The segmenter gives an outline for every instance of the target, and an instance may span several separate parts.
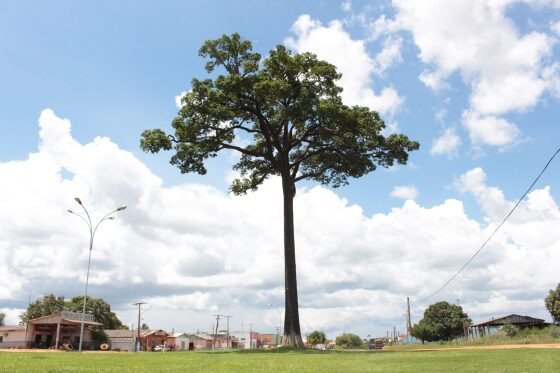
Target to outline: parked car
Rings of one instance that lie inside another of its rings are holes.
[[[153,348],[153,351],[160,351],[164,352],[169,351],[169,347],[165,345],[158,345]]]

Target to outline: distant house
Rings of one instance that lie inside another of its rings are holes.
[[[138,334],[138,330],[104,330],[108,337],[111,350],[119,349],[123,351],[134,351],[134,347]],[[161,345],[165,345],[169,346],[173,345],[173,339],[172,335],[163,330],[140,330],[141,351],[153,351],[156,346]]]
[[[0,348],[22,348],[26,346],[26,328],[21,326],[0,326]]]
[[[495,318],[486,321],[471,325],[470,328],[471,334],[475,336],[475,337],[480,336],[490,335],[495,333],[497,329],[507,324],[512,325],[520,329],[531,327],[542,328],[551,324],[544,321],[546,320],[515,314],[511,314],[511,315]]]
[[[195,342],[194,344],[195,339],[192,334],[182,333],[174,333],[173,336],[174,351],[183,351],[194,350],[195,348]]]

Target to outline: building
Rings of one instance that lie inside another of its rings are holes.
[[[26,327],[17,325],[19,326],[0,326],[0,348],[22,348],[26,347]]]
[[[274,333],[274,334],[263,333],[259,333],[259,345],[261,346],[265,346],[274,347],[281,344],[281,340],[282,336],[278,334]]]
[[[542,319],[535,318],[528,316],[513,314],[510,315],[491,319],[487,321],[476,324],[470,326],[470,333],[475,338],[483,336],[495,334],[498,329],[507,324],[512,325],[520,329],[531,327],[542,328],[551,325]]]
[[[104,330],[104,331],[108,338],[107,344],[109,344],[109,349],[113,350],[128,351],[134,351],[138,334],[138,330],[130,330],[114,329],[112,330]],[[147,330],[140,330],[141,351],[153,351],[156,346],[164,345],[171,349],[175,349],[175,341],[174,336],[162,330],[153,330],[149,329]]]
[[[26,347],[43,348],[60,348],[63,344],[75,349],[79,348],[81,321],[84,315],[84,336],[82,349],[97,349],[99,342],[94,341],[92,337],[92,328],[96,328],[103,325],[94,321],[93,315],[67,311],[62,311],[51,315],[29,320],[26,329],[25,339],[26,343]]]
[[[237,332],[231,332],[230,335],[232,338],[232,348],[245,349],[254,349],[260,347],[259,340],[259,333],[254,331],[248,332],[243,331]]]

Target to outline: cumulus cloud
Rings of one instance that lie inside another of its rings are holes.
[[[373,89],[375,75],[383,72],[400,59],[400,47],[402,43],[402,39],[398,37],[387,39],[381,50],[375,58],[370,57],[366,50],[365,40],[354,40],[345,29],[341,21],[335,20],[324,26],[320,21],[313,19],[308,15],[301,15],[291,27],[295,37],[290,37],[285,40],[285,44],[299,52],[314,52],[318,57],[336,65],[342,77],[339,83],[343,89],[342,97],[346,105],[362,105],[385,114],[394,114],[404,100],[393,87],[383,87],[378,94]]]
[[[546,74],[557,76],[557,71],[551,70],[549,60],[555,40],[552,35],[534,31],[523,34],[506,12],[514,0],[497,1],[475,0],[425,1],[421,2],[392,0],[397,13],[394,19],[388,21],[385,16],[379,18],[372,26],[376,35],[403,30],[409,31],[419,49],[419,59],[428,66],[419,78],[426,85],[436,90],[444,89],[451,74],[457,72],[471,89],[469,108],[465,110],[464,121],[472,142],[478,145],[502,146],[514,143],[521,133],[516,125],[502,118],[506,113],[526,111],[534,107],[547,89],[554,89],[551,77]],[[554,5],[549,2],[539,2],[540,6]],[[527,2],[530,6],[536,3]]]
[[[417,188],[413,185],[410,185],[406,186],[395,186],[391,192],[391,197],[404,199],[406,200],[410,199],[415,200],[417,197],[419,193]]]
[[[115,220],[104,223],[96,236],[92,260],[90,295],[107,299],[126,324],[136,322],[132,301],[143,299],[149,303],[143,320],[153,327],[190,331],[209,330],[213,312],[233,314],[232,329],[246,328],[250,321],[257,330],[270,331],[279,325],[283,300],[283,270],[281,186],[278,179],[270,179],[257,192],[237,197],[206,185],[188,183],[165,187],[160,179],[131,153],[123,150],[108,138],[98,137],[84,145],[72,138],[70,121],[46,109],[39,118],[40,136],[39,149],[24,160],[0,163],[0,299],[26,299],[29,291],[33,298],[51,292],[69,297],[82,294],[87,262],[87,233],[83,222],[65,210],[74,207],[73,198],[79,195],[97,218],[124,202],[130,207]],[[346,329],[362,334],[383,335],[389,327],[403,325],[406,296],[412,296],[413,319],[417,321],[426,305],[415,303],[446,281],[485,239],[510,202],[498,188],[489,185],[482,169],[473,169],[459,178],[456,186],[478,200],[487,218],[483,225],[468,216],[461,201],[451,198],[433,206],[422,206],[410,198],[387,212],[369,215],[325,187],[300,188],[295,199],[295,217],[302,331],[323,327],[331,337]],[[547,187],[533,191],[517,214],[464,274],[433,300],[453,300],[457,298],[475,320],[507,312],[526,313],[548,319],[542,300],[548,289],[556,285],[560,239],[560,209]],[[8,323],[16,323],[21,304],[1,302],[0,307],[8,310]]]
[[[450,157],[457,155],[457,150],[461,143],[460,137],[458,136],[455,128],[446,128],[440,136],[433,141],[430,151],[431,155],[437,155],[446,154]]]

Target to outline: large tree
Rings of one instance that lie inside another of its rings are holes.
[[[92,298],[88,296],[86,303],[86,313],[92,314],[95,320],[103,325],[103,329],[128,329],[128,326],[122,324],[121,320],[117,316],[111,309],[111,307],[103,298]],[[67,310],[81,313],[83,309],[83,296],[72,297],[72,299],[65,303],[65,310]]]
[[[560,323],[560,282],[555,290],[551,289],[548,296],[545,299],[545,305],[547,309],[556,323]]]
[[[65,300],[63,296],[56,296],[52,294],[48,294],[32,303],[28,306],[27,310],[20,314],[21,324],[25,323],[30,320],[41,317],[50,315],[61,311],[65,309]]]
[[[464,334],[464,327],[471,324],[471,320],[463,310],[461,306],[442,301],[432,304],[425,310],[423,319],[412,328],[412,335],[424,341],[428,341],[451,340]]]
[[[0,326],[4,326],[5,324],[5,320],[6,314],[4,312],[0,312]]]
[[[236,34],[205,42],[198,54],[208,59],[206,69],[209,74],[220,68],[222,73],[204,80],[192,79],[190,91],[181,99],[182,106],[172,125],[174,133],[168,134],[159,128],[142,132],[141,146],[143,150],[155,153],[161,150],[174,150],[171,162],[183,173],[194,172],[206,174],[205,161],[223,150],[234,150],[242,155],[234,168],[241,176],[230,185],[234,194],[243,194],[250,190],[255,190],[271,175],[280,176],[282,183],[284,219],[285,296],[285,312],[283,345],[303,346],[299,322],[294,229],[293,201],[298,180],[312,180],[335,187],[347,184],[349,178],[357,178],[375,170],[378,166],[389,167],[396,163],[406,164],[409,151],[418,149],[419,144],[403,135],[394,134],[387,136],[381,134],[386,125],[377,113],[365,107],[348,107],[342,103],[340,95],[342,89],[335,83],[341,76],[333,65],[321,60],[311,53],[293,54],[281,44],[271,51],[266,58],[252,51],[252,44]]]

